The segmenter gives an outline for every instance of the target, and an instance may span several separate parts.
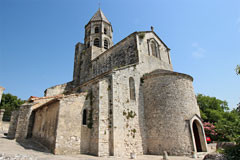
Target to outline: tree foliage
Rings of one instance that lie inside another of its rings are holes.
[[[222,120],[223,116],[224,112],[229,110],[228,103],[225,101],[220,100],[215,97],[211,97],[200,94],[198,94],[197,97],[197,102],[200,108],[201,112],[201,116],[205,122],[209,122],[213,123],[218,122],[221,118]]]
[[[214,97],[211,97],[200,94],[198,94],[197,97],[197,101],[200,108],[201,117],[203,118],[204,122],[209,122],[204,124],[207,126],[205,128],[206,134],[214,140],[223,141],[234,141],[238,143],[240,143],[240,114],[239,109],[234,109],[231,111],[229,111],[228,103],[225,101],[220,100]],[[208,133],[214,133],[212,132],[213,128],[216,133],[215,135]]]
[[[3,93],[2,98],[0,105],[0,109],[5,109],[5,112],[3,118],[4,121],[9,121],[11,116],[11,112],[14,110],[20,109],[19,108],[25,101],[20,99],[16,96],[13,95],[9,93],[5,94],[4,95]]]
[[[240,75],[240,65],[237,65],[235,71],[236,69],[236,74],[239,75]]]

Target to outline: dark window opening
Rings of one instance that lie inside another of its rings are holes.
[[[88,41],[87,43],[87,48],[89,48],[90,47],[90,43]]]
[[[104,49],[108,49],[108,41],[106,40],[104,40]]]
[[[131,76],[129,79],[129,86],[130,94],[130,98],[131,100],[135,100],[136,99],[135,90],[135,83],[133,78]]]
[[[95,27],[95,33],[99,33],[99,27]]]
[[[157,57],[157,52],[156,45],[153,41],[151,44],[152,55],[156,57]]]
[[[87,110],[85,108],[83,111],[83,116],[82,123],[83,125],[87,125]]]
[[[100,47],[99,39],[97,37],[94,41],[94,46]]]
[[[104,34],[107,34],[107,30],[108,29],[104,28]]]

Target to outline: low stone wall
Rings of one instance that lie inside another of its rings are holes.
[[[19,142],[23,140],[27,137],[28,130],[29,120],[32,110],[31,107],[33,106],[30,104],[25,104],[21,106],[19,110],[18,122],[17,123],[16,134],[15,136],[17,141],[19,141]]]

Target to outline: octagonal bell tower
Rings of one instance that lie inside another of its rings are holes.
[[[88,48],[91,46],[94,46],[105,49],[108,49],[113,46],[112,36],[112,32],[113,32],[111,23],[108,20],[103,13],[100,8],[98,10],[90,20],[86,26],[85,27],[85,34],[84,43],[87,49]]]

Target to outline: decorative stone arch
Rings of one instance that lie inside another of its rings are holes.
[[[155,56],[156,57],[160,59],[161,61],[160,48],[159,50],[160,47],[157,41],[153,38],[147,40],[148,44],[148,49],[149,55]]]
[[[201,119],[198,115],[194,115],[189,122],[190,124],[190,130],[193,144],[193,148],[195,153],[200,152],[207,152],[207,145],[206,138],[203,125]]]

